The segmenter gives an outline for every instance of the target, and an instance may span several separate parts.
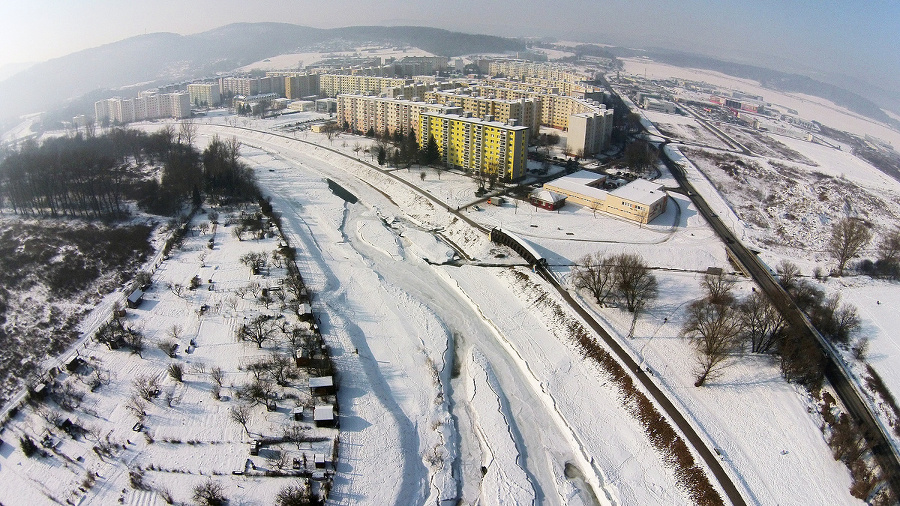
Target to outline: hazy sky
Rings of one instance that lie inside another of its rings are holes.
[[[900,0],[851,1],[809,0],[682,0],[678,2],[643,0],[518,0],[512,3],[483,0],[356,1],[249,0],[155,0],[149,3],[121,0],[3,0],[0,6],[0,66],[14,62],[41,61],[139,34],[164,31],[186,34],[199,32],[233,22],[278,21],[320,27],[383,24],[416,24],[471,32],[513,36],[549,36],[637,46],[655,46],[715,54],[727,59],[751,60],[781,69],[788,64],[802,71],[861,73],[866,80],[885,88],[900,89]]]

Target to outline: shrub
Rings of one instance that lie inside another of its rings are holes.
[[[30,457],[34,455],[38,451],[38,447],[30,437],[26,435],[20,436],[20,447],[26,457]]]
[[[170,377],[178,382],[183,382],[183,368],[180,364],[174,363],[169,365],[167,369],[168,374]]]

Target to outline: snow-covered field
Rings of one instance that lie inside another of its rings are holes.
[[[473,258],[488,264],[521,262],[445,209],[471,202],[474,183],[463,175],[396,171],[397,180],[353,159],[356,137],[329,142],[315,133],[284,137],[267,131],[274,121],[248,121],[235,128],[213,118],[199,125],[198,143],[202,148],[212,135],[236,136],[281,219],[286,236],[297,249],[297,264],[314,297],[312,305],[339,372],[340,446],[332,499],[335,504],[420,504],[461,500],[467,504],[689,504],[688,497],[601,370],[584,359],[517,281],[513,268],[471,262],[461,267],[435,264],[454,255],[451,248],[433,233],[437,230]],[[589,307],[643,364],[711,447],[720,449],[724,465],[750,504],[852,504],[847,469],[834,461],[809,410],[812,402],[781,379],[777,366],[759,357],[740,358],[720,380],[700,389],[693,387],[691,347],[679,335],[683,306],[700,296],[699,279],[708,266],[728,268],[724,247],[685,197],[672,193],[667,213],[643,227],[571,205],[556,213],[536,209],[522,202],[468,209],[467,216],[488,227],[500,225],[531,242],[565,281],[572,261],[593,251],[640,253],[656,271],[662,296],[639,321],[633,341],[626,338],[631,316],[617,309]],[[165,379],[163,391],[179,401],[171,409],[158,399],[151,408],[148,426],[157,432],[152,445],[132,431],[124,404],[132,376],[161,368],[169,359],[154,348],[143,359],[93,344],[86,350],[104,364],[117,363],[109,385],[85,397],[93,422],[126,448],[108,462],[102,462],[84,445],[69,445],[86,460],[25,458],[7,435],[0,451],[0,481],[19,483],[28,504],[44,504],[47,496],[76,499],[85,468],[99,469],[101,474],[82,504],[107,504],[121,497],[129,504],[161,504],[161,499],[131,490],[127,467],[153,463],[167,470],[147,472],[149,482],[166,486],[179,501],[214,470],[236,504],[263,504],[272,499],[284,479],[230,475],[231,468],[247,459],[247,442],[241,426],[228,420],[226,402],[211,399],[208,380],[192,366],[183,385]],[[237,368],[259,352],[254,345],[234,341],[234,328],[252,308],[242,298],[233,309],[227,301],[229,290],[249,281],[246,269],[235,260],[244,252],[275,248],[274,240],[239,241],[219,229],[216,248],[201,260],[206,237],[190,238],[182,250],[161,265],[150,300],[130,315],[152,340],[179,321],[198,346],[184,361],[223,364],[236,384],[247,372]],[[215,291],[192,292],[187,301],[159,287],[166,281],[184,283],[194,274],[215,281]],[[256,408],[250,432],[276,431],[286,415]],[[5,434],[46,422],[34,411],[25,409]],[[352,205],[330,191],[327,177],[360,199]],[[199,319],[194,312],[201,296],[215,310]],[[162,439],[196,440],[194,445],[166,442]],[[409,187],[421,186],[437,203]],[[0,500],[15,504],[14,496],[1,495]],[[666,173],[660,182],[675,186]],[[56,476],[49,485],[40,478]]]
[[[895,229],[900,218],[900,183],[857,156],[840,142],[829,140],[837,148],[773,133],[765,134],[730,125],[725,129],[743,142],[746,136],[754,136],[769,148],[772,140],[788,149],[759,150],[763,156],[726,155],[708,150],[667,147],[670,156],[687,168],[687,176],[720,217],[773,268],[784,259],[799,265],[803,275],[812,276],[816,268],[827,274],[835,265],[825,246],[833,223],[844,216],[860,217],[871,224],[874,237],[860,257],[876,260],[878,243],[883,233]],[[861,276],[828,279],[818,284],[828,296],[837,295],[858,309],[863,324],[858,335],[870,340],[867,362],[855,359],[849,349],[841,349],[844,359],[881,417],[896,446],[900,441],[896,431],[897,416],[884,400],[869,387],[867,365],[874,369],[894,396],[900,393],[900,379],[896,365],[900,360],[895,301],[900,300],[900,284],[891,281],[875,280]],[[697,80],[761,95],[768,101],[798,109],[803,117],[858,134],[871,134],[897,144],[896,132],[819,99],[781,93],[757,87],[754,83],[706,71],[676,68],[649,62],[632,61],[629,65],[633,72],[643,75],[645,65],[652,77],[675,77]],[[642,111],[643,116],[662,123],[672,122],[673,115]]]
[[[658,79],[675,78],[699,81],[763,97],[765,101],[796,110],[803,119],[818,121],[828,126],[851,132],[861,136],[868,134],[885,140],[896,146],[900,146],[900,132],[852,112],[825,99],[799,93],[785,93],[763,87],[756,81],[736,77],[709,70],[677,67],[639,58],[623,58],[624,71],[639,76],[645,76],[649,79]]]

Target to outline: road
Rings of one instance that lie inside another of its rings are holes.
[[[813,337],[827,360],[825,376],[835,390],[843,404],[853,417],[863,425],[865,434],[873,449],[873,453],[886,475],[890,477],[890,483],[896,495],[900,497],[900,456],[892,444],[884,426],[879,421],[873,411],[834,348],[813,326],[807,317],[775,279],[757,255],[744,246],[697,192],[688,180],[681,166],[671,160],[664,149],[660,149],[660,157],[694,204],[699,212],[724,242],[726,247],[758,285],[794,328],[803,329]]]

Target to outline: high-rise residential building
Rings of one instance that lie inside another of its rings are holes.
[[[156,90],[147,90],[140,93],[137,98],[124,98],[118,97],[95,102],[95,115],[98,122],[108,121],[121,124],[148,119],[167,118],[182,119],[190,116],[190,98],[188,92],[181,92],[161,94]]]
[[[601,105],[599,110],[590,112],[579,113],[571,115],[568,120],[569,128],[567,138],[566,151],[579,156],[591,156],[606,150],[609,146],[613,125],[613,111]]]
[[[443,163],[447,166],[477,173],[487,176],[495,175],[504,181],[518,180],[526,174],[526,149],[528,142],[529,128],[524,126],[506,124],[495,121],[491,117],[481,118],[472,117],[469,112],[462,115],[424,112],[420,117],[420,146],[427,146],[429,139],[434,139],[441,154]]]
[[[187,89],[189,96],[189,100],[192,105],[197,107],[204,106],[218,106],[221,101],[221,96],[219,92],[219,87],[218,83],[192,83],[187,85]]]
[[[441,104],[430,104],[425,102],[361,95],[342,94],[337,96],[337,120],[340,126],[346,126],[356,132],[365,133],[371,130],[379,135],[387,131],[391,136],[398,130],[408,136],[411,131],[419,138],[420,114],[427,112],[443,113],[455,110]]]
[[[238,95],[250,96],[259,94],[274,93],[280,97],[285,96],[285,81],[283,77],[279,76],[255,77],[236,77],[232,76],[219,78],[219,87],[220,95],[227,97],[232,97]]]
[[[327,97],[336,97],[341,94],[367,94],[380,93],[386,88],[402,87],[413,82],[404,78],[394,78],[370,76],[352,75],[322,74],[319,78],[320,95]]]
[[[529,127],[534,131],[538,130],[540,123],[540,100],[534,97],[512,100],[484,97],[473,94],[465,93],[466,89],[453,92],[436,90],[425,93],[425,100],[442,104],[461,107],[465,111],[470,112],[477,117],[493,116],[496,121],[510,123],[513,119],[520,125]]]

